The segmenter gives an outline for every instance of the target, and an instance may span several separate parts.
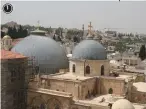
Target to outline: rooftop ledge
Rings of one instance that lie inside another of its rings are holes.
[[[57,91],[48,89],[38,88],[36,89],[29,89],[29,91],[34,92],[42,93],[42,94],[55,95],[65,97],[72,97],[72,94],[70,93]]]

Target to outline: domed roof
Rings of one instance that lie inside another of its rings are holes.
[[[131,102],[127,101],[129,100],[123,99],[119,99],[121,100],[117,100],[112,106],[112,109],[135,109]]]
[[[8,35],[6,35],[2,38],[5,39],[10,39],[12,38]]]
[[[74,48],[72,57],[75,59],[82,59],[97,60],[103,60],[107,59],[107,54],[105,49],[99,42],[89,38],[86,38],[88,39],[82,41]]]
[[[59,70],[59,69],[63,69],[68,68],[69,65],[67,56],[66,56],[65,52],[61,46],[56,42],[52,39],[48,37],[38,36],[32,35],[25,38],[17,44],[12,48],[12,51],[23,54],[23,55],[27,56],[31,59],[34,59],[34,65],[39,67],[39,69],[41,72],[42,73],[53,73]]]

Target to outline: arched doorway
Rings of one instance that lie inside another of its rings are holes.
[[[40,107],[40,109],[46,109],[46,105],[45,104],[41,104]]]
[[[73,64],[73,68],[72,69],[74,74],[75,72],[75,64]]]
[[[86,66],[86,71],[85,69],[86,73],[86,74],[90,74],[90,66]]]
[[[102,64],[101,69],[101,76],[105,75],[104,74],[104,66]]]
[[[35,96],[32,100],[32,102],[30,106],[30,109],[47,109],[47,106],[44,99],[42,97],[38,96],[36,98]]]
[[[48,100],[47,103],[47,109],[63,109],[63,107],[61,101],[59,101],[59,100],[55,98],[52,98]]]
[[[57,103],[55,106],[55,109],[60,109],[59,105]]]

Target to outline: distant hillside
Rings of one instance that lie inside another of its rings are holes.
[[[3,26],[8,27],[15,27],[13,26],[17,27],[20,25],[13,21],[10,22],[6,22],[8,23],[3,24]]]

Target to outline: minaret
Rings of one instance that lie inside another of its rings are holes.
[[[91,27],[92,29],[91,21],[90,24],[88,26],[88,34],[87,39],[93,39],[92,32]]]
[[[38,31],[40,26],[40,21],[38,19],[38,23],[37,21],[38,24],[37,27]]]
[[[91,34],[91,30],[92,26],[90,21],[90,24],[88,26],[88,32],[90,36]]]

